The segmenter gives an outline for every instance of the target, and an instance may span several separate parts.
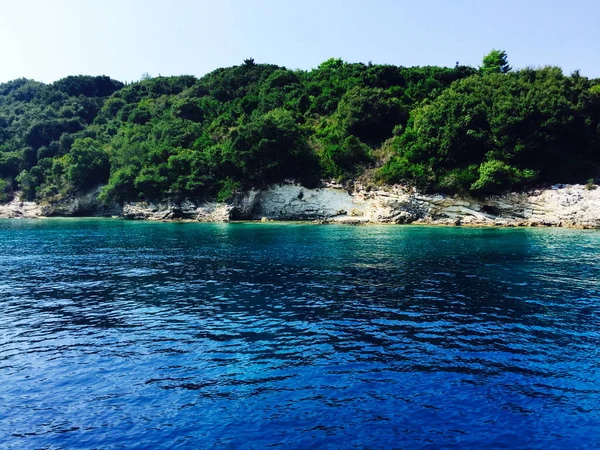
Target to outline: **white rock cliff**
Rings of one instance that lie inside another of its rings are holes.
[[[190,221],[223,222],[234,220],[248,220],[313,221],[321,223],[402,223],[486,226],[555,226],[589,228],[600,228],[600,188],[580,185],[557,186],[550,188],[477,199],[466,197],[422,194],[407,186],[395,186],[373,189],[366,189],[359,186],[349,192],[339,185],[328,184],[321,188],[311,189],[292,184],[283,184],[260,190],[252,190],[238,195],[229,203],[206,202],[202,203],[189,200],[179,203],[162,203],[132,202],[121,205],[103,206],[97,199],[98,189],[79,196],[73,196],[56,203],[44,205],[16,200],[0,206],[0,218],[24,218],[54,216],[119,216],[129,219],[165,221]]]

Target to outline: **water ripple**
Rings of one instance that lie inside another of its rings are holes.
[[[287,448],[408,448],[473,447],[579,448],[600,446],[600,359],[597,351],[600,340],[600,234],[587,231],[466,229],[403,227],[319,227],[300,225],[151,224],[109,220],[0,221],[0,256],[3,262],[0,296],[0,448],[260,448],[280,446]]]

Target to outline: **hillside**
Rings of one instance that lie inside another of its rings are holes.
[[[54,201],[104,184],[101,197],[106,203],[135,200],[228,199],[236,192],[292,179],[308,187],[315,187],[321,179],[350,180],[360,178],[374,184],[407,183],[427,192],[457,193],[481,196],[552,183],[585,183],[600,176],[600,80],[591,80],[576,73],[566,76],[556,67],[511,71],[504,52],[492,51],[478,68],[457,65],[453,68],[352,64],[334,58],[307,72],[246,60],[239,66],[219,69],[199,79],[191,76],[149,78],[127,85],[107,77],[71,76],[48,85],[24,78],[0,85],[0,202],[8,202],[18,190],[26,200]]]

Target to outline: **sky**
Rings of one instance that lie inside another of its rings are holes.
[[[558,65],[568,74],[575,70],[591,78],[600,78],[600,0],[226,0],[0,0],[0,82],[22,77],[51,82],[69,75],[107,75],[122,81],[137,81],[145,73],[155,76],[190,74],[200,76],[217,68],[241,64],[244,59],[252,57],[256,62],[277,64],[293,69],[312,69],[333,56],[349,62],[380,63],[408,66],[421,65],[454,66],[457,61],[464,65],[478,66],[486,53],[495,48],[506,50],[511,65],[516,68]]]

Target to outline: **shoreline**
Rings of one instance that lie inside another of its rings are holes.
[[[287,220],[271,219],[267,220],[253,219],[244,219],[224,221],[200,221],[192,219],[166,219],[162,220],[144,219],[131,219],[121,216],[80,215],[76,216],[40,216],[30,217],[26,216],[12,217],[0,217],[0,220],[29,220],[38,221],[47,220],[54,221],[89,220],[134,222],[164,224],[212,224],[235,225],[284,225],[331,226],[364,227],[376,226],[395,227],[423,227],[485,229],[550,229],[555,228],[585,230],[600,230],[600,226],[593,226],[573,224],[562,224],[558,225],[546,224],[533,224],[525,223],[521,224],[507,223],[447,223],[439,221],[425,222],[419,221],[403,223],[383,222],[361,222],[306,220]]]
[[[362,225],[381,224],[401,224],[447,226],[512,228],[517,227],[556,227],[580,229],[600,229],[600,188],[580,185],[564,185],[483,198],[462,197],[439,194],[423,194],[410,187],[397,185],[373,188],[357,186],[350,192],[342,186],[332,183],[313,189],[290,183],[272,186],[262,190],[251,190],[237,194],[230,202],[200,202],[189,200],[178,202],[132,202],[108,205],[101,204],[97,199],[101,188],[71,196],[55,203],[40,204],[14,199],[8,203],[0,206],[0,218],[104,217],[161,222],[214,222],[219,223],[262,222]]]
[[[435,228],[485,230],[547,230],[556,229],[594,232],[600,230],[600,226],[560,225],[520,225],[472,224],[447,224],[438,222],[426,223],[422,222],[404,223],[400,224],[379,222],[347,223],[339,221],[335,222],[323,222],[303,220],[270,220],[266,221],[254,219],[236,220],[225,222],[217,222],[199,221],[190,219],[156,220],[146,220],[142,219],[134,220],[125,218],[121,216],[91,216],[48,216],[8,218],[0,217],[0,221],[48,221],[65,222],[83,220],[113,221],[118,222],[162,224],[194,225],[211,224],[242,226],[246,225],[255,226],[295,226],[318,227],[324,226],[360,228],[366,227],[413,228]]]

